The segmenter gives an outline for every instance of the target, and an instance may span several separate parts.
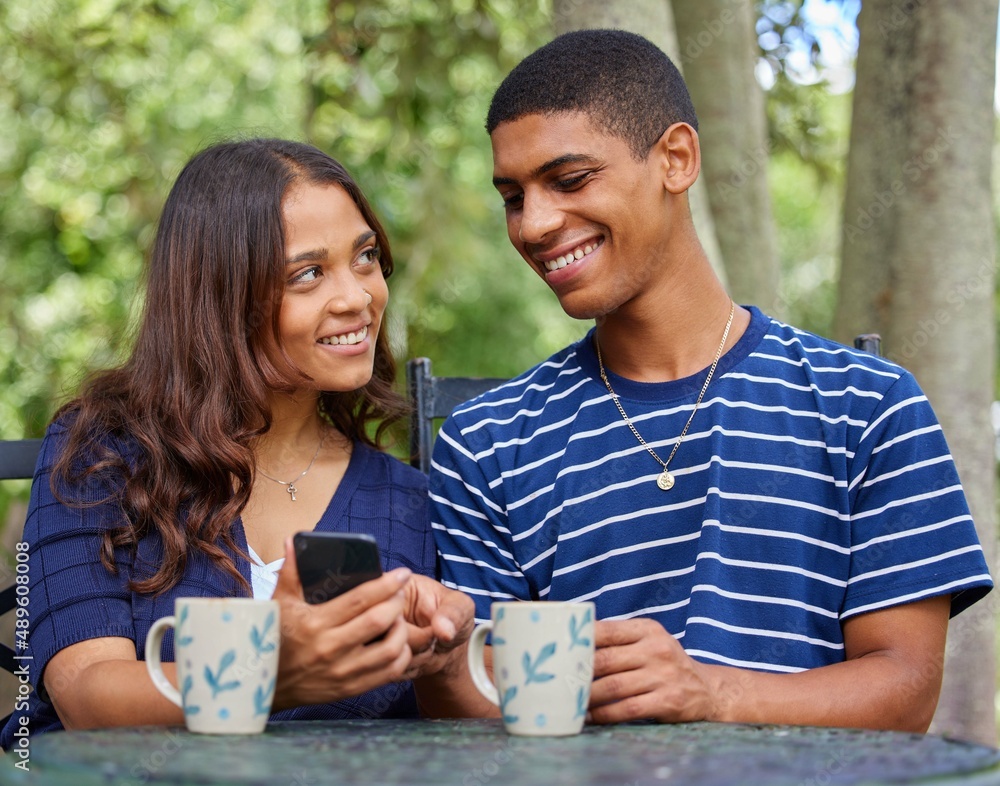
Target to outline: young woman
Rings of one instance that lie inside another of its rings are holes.
[[[146,675],[144,641],[152,622],[172,612],[176,596],[273,596],[282,606],[282,642],[274,718],[409,717],[417,712],[411,676],[432,683],[453,665],[472,625],[471,601],[434,583],[435,551],[429,528],[425,476],[376,449],[384,430],[406,407],[392,388],[395,368],[383,327],[392,262],[385,233],[356,184],[338,163],[310,145],[261,139],[216,145],[200,153],[184,167],[166,202],[149,263],[144,313],[132,353],[122,367],[92,377],[78,397],[58,411],[43,444],[24,533],[30,556],[30,671],[35,691],[4,728],[0,743],[9,748],[15,730],[27,723],[33,730],[183,722],[182,712],[160,695]],[[368,533],[378,540],[386,574],[322,605],[305,604],[290,548],[291,534],[310,529]],[[166,644],[162,660],[173,661],[172,644]]]

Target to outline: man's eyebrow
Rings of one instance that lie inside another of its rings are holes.
[[[537,177],[557,168],[567,164],[585,163],[586,164],[595,164],[599,161],[592,156],[585,154],[566,154],[553,159],[544,163],[532,172],[532,177]],[[501,177],[494,177],[493,182],[494,186],[507,185],[517,185],[513,179]]]
[[[328,258],[329,252],[327,248],[323,247],[302,252],[286,260],[286,265],[290,265],[308,261],[311,262],[321,261]],[[376,231],[370,230],[360,234],[354,241],[352,245],[352,250],[356,251],[376,235]]]

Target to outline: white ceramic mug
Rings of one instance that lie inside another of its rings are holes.
[[[595,607],[593,603],[539,602],[500,602],[491,605],[491,621],[477,627],[470,640],[468,652],[469,667],[475,685],[485,697],[500,708],[506,730],[511,734],[529,736],[568,736],[581,732],[587,710],[593,673]],[[492,631],[493,684],[487,673],[484,664],[485,636]]]
[[[262,732],[266,725],[275,691],[280,639],[279,605],[276,601],[245,598],[199,598],[176,598],[174,616],[160,618],[151,626],[146,641],[146,659],[147,669],[157,689],[172,702],[183,709],[187,728],[192,732],[218,734],[252,734]],[[174,647],[179,690],[168,681],[162,670],[160,653],[163,636],[169,627],[175,627]]]

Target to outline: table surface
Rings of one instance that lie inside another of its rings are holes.
[[[973,785],[1000,784],[1000,750],[936,737],[901,733],[819,728],[709,724],[588,726],[580,736],[561,738],[509,737],[494,720],[426,721],[360,721],[272,723],[262,736],[198,736],[177,728],[148,727],[45,734],[31,740],[28,773],[13,767],[17,757],[9,754],[0,761],[0,783],[124,786],[128,784],[244,784],[308,786],[315,784],[491,784],[605,784],[635,786],[674,784],[798,786],[844,784],[932,783]]]

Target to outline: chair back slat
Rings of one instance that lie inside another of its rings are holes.
[[[874,333],[869,333],[856,336],[854,340],[854,348],[868,352],[874,355],[881,356],[881,338],[880,334]]]
[[[460,404],[508,380],[501,378],[457,377],[433,377],[430,358],[414,358],[406,364],[407,388],[411,407],[410,420],[410,463],[425,473],[429,472],[434,435],[434,421],[445,418]]]
[[[0,441],[0,480],[29,479],[33,477],[42,442],[41,438],[18,440]]]

